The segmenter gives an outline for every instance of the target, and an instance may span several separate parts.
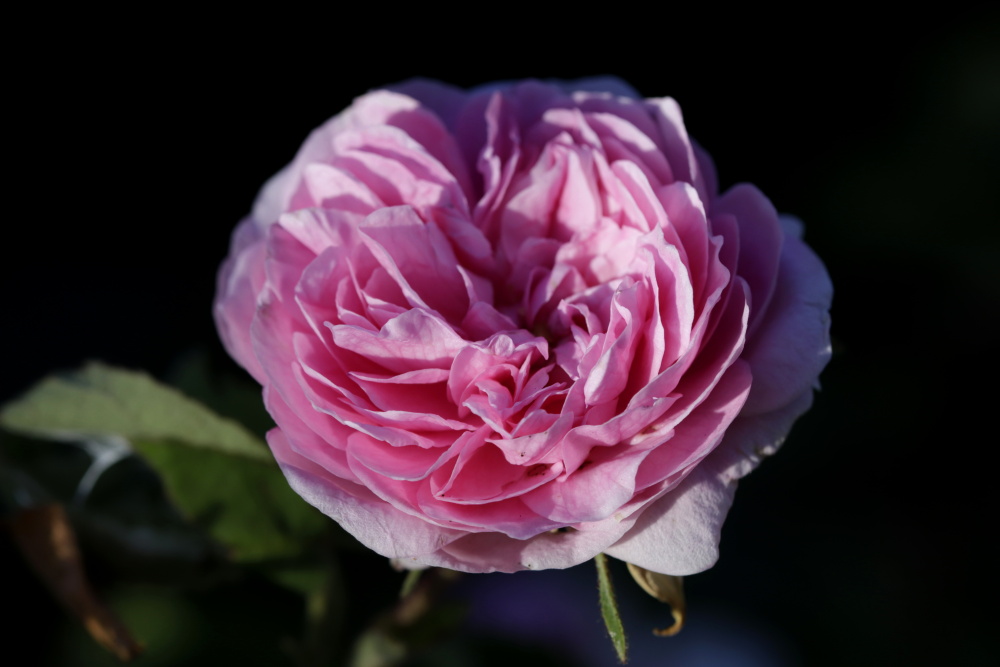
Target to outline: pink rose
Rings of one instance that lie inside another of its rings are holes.
[[[830,354],[828,334],[831,285],[823,265],[802,241],[797,222],[779,217],[769,200],[750,184],[718,194],[712,161],[687,136],[678,105],[671,98],[643,99],[620,81],[599,79],[563,84],[497,84],[469,92],[420,79],[367,94],[310,135],[292,163],[265,185],[249,217],[239,225],[219,278],[215,315],[226,349],[262,384],[267,408],[277,424],[267,439],[292,488],[372,549],[409,567],[434,566],[477,572],[570,567],[603,552],[654,571],[682,576],[709,568],[716,560],[720,529],[739,479],[778,447],[798,416],[810,406],[816,381]]]

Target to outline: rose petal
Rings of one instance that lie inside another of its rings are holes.
[[[268,433],[268,442],[290,485],[306,501],[337,522],[363,544],[382,555],[391,558],[400,558],[409,554],[433,552],[464,535],[462,531],[441,528],[418,517],[403,513],[376,496],[363,486],[341,479],[297,455],[291,448],[287,439],[279,429],[274,429]]]
[[[261,232],[251,220],[245,220],[234,230],[229,257],[222,265],[217,282],[217,295],[213,313],[218,331],[227,352],[251,374],[260,383],[265,383],[265,374],[254,354],[251,336],[251,326],[255,313],[257,298],[265,283],[264,261],[266,249]]]
[[[438,317],[420,309],[414,309],[403,313],[389,321],[380,331],[374,332],[354,326],[336,325],[330,327],[334,341],[339,347],[350,351],[381,366],[390,372],[399,373],[428,368],[448,368],[455,356],[467,343]]]
[[[783,233],[778,220],[778,215],[770,201],[754,186],[740,183],[712,203],[712,215],[731,215],[737,220],[740,231],[740,253],[736,273],[748,282],[754,308],[749,325],[751,336],[760,319],[767,309],[778,278],[778,265],[781,254]]]
[[[724,481],[718,473],[702,462],[677,486],[639,514],[632,529],[613,545],[604,550],[607,554],[651,571],[678,576],[694,574],[710,568],[718,558],[718,546],[722,523],[732,503],[736,485],[731,481]]]
[[[614,517],[600,522],[579,524],[567,530],[541,533],[527,540],[512,539],[502,534],[487,532],[469,535],[453,541],[433,552],[419,554],[415,553],[399,560],[400,564],[407,567],[437,566],[469,572],[510,572],[571,567],[590,560],[598,553],[603,552],[633,525],[635,517]]]
[[[425,225],[412,208],[404,206],[381,209],[367,217],[360,227],[363,241],[388,274],[396,281],[411,307],[434,309],[450,321],[460,322],[470,304],[462,275],[458,272],[456,257],[445,237],[435,225]]]
[[[743,357],[750,363],[754,377],[754,385],[745,408],[745,415],[751,416],[777,409],[811,389],[831,356],[829,311],[832,299],[832,284],[821,261],[801,240],[786,235],[775,293],[755,335],[749,340]]]
[[[714,464],[720,470],[725,479],[739,479],[753,470],[763,459],[776,453],[788,435],[795,420],[808,410],[814,400],[811,388],[799,396],[786,406],[770,412],[755,416],[747,416],[744,411],[727,429],[724,438],[712,455]]]

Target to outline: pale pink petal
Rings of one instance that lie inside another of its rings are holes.
[[[467,159],[475,165],[481,179],[482,196],[476,206],[474,217],[476,224],[488,235],[495,235],[496,209],[506,197],[508,189],[516,173],[520,159],[520,130],[506,100],[499,94],[474,96],[470,101],[456,131],[466,150]]]
[[[713,462],[726,479],[738,479],[748,474],[765,458],[776,453],[788,435],[795,420],[809,409],[813,401],[813,391],[809,389],[785,406],[773,411],[754,416],[741,415],[728,427],[724,438],[712,455]]]
[[[690,140],[688,136],[679,105],[673,98],[647,99],[647,106],[654,115],[663,143],[664,154],[668,161],[673,172],[674,180],[690,183],[696,188],[702,201],[708,201],[710,194],[707,190]]]
[[[634,517],[615,517],[591,524],[580,524],[568,530],[542,533],[526,540],[512,539],[502,534],[487,532],[469,535],[454,541],[434,552],[411,556],[399,560],[401,565],[409,567],[437,566],[470,572],[510,572],[571,567],[587,561],[613,545],[636,521]]]
[[[543,532],[557,528],[559,524],[534,513],[518,498],[508,498],[480,504],[471,504],[451,502],[438,498],[431,489],[430,484],[422,483],[416,490],[418,508],[428,519],[445,526],[461,526],[470,532],[498,532],[517,539],[528,539]]]
[[[366,214],[386,204],[366,185],[359,179],[348,171],[324,163],[310,163],[303,168],[301,189],[293,198],[291,206],[295,208],[305,208],[316,206],[329,210],[349,211],[361,214]]]
[[[217,328],[226,350],[239,363],[260,383],[265,383],[265,375],[254,353],[250,332],[256,309],[257,296],[263,288],[266,279],[264,268],[266,249],[260,230],[250,221],[243,221],[234,232],[229,256],[220,269],[217,284],[216,299],[213,312]]]
[[[584,384],[584,396],[589,405],[594,405],[617,398],[623,391],[628,381],[629,374],[636,348],[641,340],[642,332],[641,322],[645,321],[650,306],[648,292],[642,283],[635,283],[627,287],[623,286],[615,291],[607,337],[600,358],[591,370]]]
[[[754,385],[744,411],[749,417],[780,408],[814,387],[819,374],[830,359],[831,349],[829,334],[832,285],[821,261],[801,240],[786,235],[776,287],[767,312],[754,336],[749,339],[743,356],[750,363],[754,377]]]
[[[334,342],[339,346],[371,361],[394,373],[401,373],[428,368],[446,368],[465,343],[449,326],[438,317],[418,309],[405,312],[391,320],[378,333],[356,327],[341,325],[331,327]]]
[[[376,92],[360,98],[356,107],[357,115],[369,120],[369,127],[380,121],[387,126],[398,128],[403,131],[445,168],[446,172],[459,183],[465,193],[471,191],[469,176],[460,148],[446,126],[451,124],[456,111],[454,97],[441,85],[432,93],[426,84],[420,93],[441,102],[436,109],[429,109],[423,105],[422,96],[410,95],[403,97],[387,93]],[[368,105],[381,108],[372,112]],[[435,114],[438,109],[441,113]]]
[[[546,484],[562,474],[562,464],[524,466],[509,463],[504,453],[487,440],[478,447],[465,449],[457,458],[448,476],[431,480],[431,489],[438,499],[460,504],[475,505],[502,500],[521,495],[533,489]]]
[[[457,416],[455,406],[447,399],[445,383],[448,377],[447,369],[428,368],[392,375],[377,374],[358,372],[349,372],[350,377],[365,393],[374,406],[382,410],[391,410],[393,406],[406,406],[411,412],[447,416]]]
[[[706,461],[692,469],[691,473],[677,486],[639,514],[632,529],[618,542],[604,550],[609,555],[655,572],[679,576],[691,575],[709,569],[718,560],[718,547],[722,524],[731,505],[736,487],[735,482],[724,480]]]
[[[408,445],[392,445],[361,433],[353,433],[348,440],[347,453],[353,463],[359,464],[369,471],[390,480],[413,481],[422,480],[432,473],[453,455],[453,449],[446,447],[430,448]]]
[[[622,111],[622,107],[615,108],[611,112],[587,114],[589,125],[594,127],[600,137],[609,161],[632,165],[641,171],[653,185],[670,184],[673,180],[673,172],[668,162],[656,142],[657,131],[650,121],[649,117],[640,111],[637,105],[630,105],[632,112],[630,120],[616,114]],[[644,132],[629,121],[633,120],[644,127]]]
[[[414,553],[431,553],[466,534],[461,531],[443,528],[427,522],[418,517],[403,513],[376,496],[363,486],[339,478],[294,453],[280,429],[273,429],[268,435],[268,442],[292,488],[307,502],[336,521],[363,544],[382,555],[391,558],[401,558]]]
[[[733,187],[712,204],[712,215],[731,215],[738,222],[740,233],[740,251],[736,273],[748,282],[754,308],[750,321],[749,329],[751,336],[768,306],[778,278],[778,265],[781,254],[783,234],[776,211],[770,201],[754,185],[742,184]]]

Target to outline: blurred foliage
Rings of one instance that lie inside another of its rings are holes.
[[[292,491],[273,462],[265,445],[236,423],[222,418],[176,391],[143,374],[91,363],[79,372],[45,379],[21,398],[6,405],[0,413],[0,425],[17,432],[61,442],[87,443],[92,450],[100,450],[90,465],[98,465],[104,452],[133,447],[162,478],[168,496],[188,519],[214,537],[236,561],[253,561],[294,556],[303,551],[303,545],[318,535],[327,521]]]
[[[211,450],[226,455],[266,462],[271,460],[266,446],[237,423],[218,416],[174,389],[159,383],[145,373],[117,369],[92,361],[79,371],[52,376],[41,381],[19,399],[6,404],[0,412],[0,424],[7,429],[53,440],[83,441],[96,437],[119,437],[129,441],[164,442],[172,441],[189,448]]]
[[[143,650],[120,619],[95,594],[88,580],[74,533],[63,506],[56,504],[44,504],[15,512],[6,518],[5,523],[10,534],[28,563],[60,604],[80,621],[94,640],[122,661],[133,660]]]
[[[310,591],[323,577],[316,550],[331,523],[291,491],[262,441],[234,421],[222,418],[193,400],[143,374],[92,363],[79,371],[48,377],[0,411],[0,493],[0,511],[22,552],[53,592],[94,633],[94,627],[116,628],[110,621],[95,625],[94,618],[111,618],[92,594],[80,558],[57,555],[76,552],[76,534],[86,553],[99,558],[115,580],[170,585],[203,586],[246,577],[251,571],[236,568],[241,563],[296,591]],[[46,540],[47,524],[38,520],[51,507],[72,522],[50,524],[71,537]],[[123,643],[104,640],[113,650]],[[94,636],[112,636],[108,630]]]

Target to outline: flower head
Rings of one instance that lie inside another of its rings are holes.
[[[411,567],[434,565],[476,572],[569,567],[604,552],[657,572],[683,575],[709,568],[716,558],[719,532],[738,480],[780,444],[796,418],[809,407],[815,382],[829,356],[830,281],[793,220],[781,218],[756,187],[741,184],[720,195],[709,157],[688,139],[678,105],[671,99],[642,99],[619,80],[597,80],[563,84],[499,84],[467,92],[429,81],[414,81],[367,94],[313,133],[292,163],[265,186],[250,216],[239,225],[220,277],[215,312],[220,333],[230,353],[263,385],[266,405],[277,425],[267,436],[272,451],[296,491],[374,550]]]

